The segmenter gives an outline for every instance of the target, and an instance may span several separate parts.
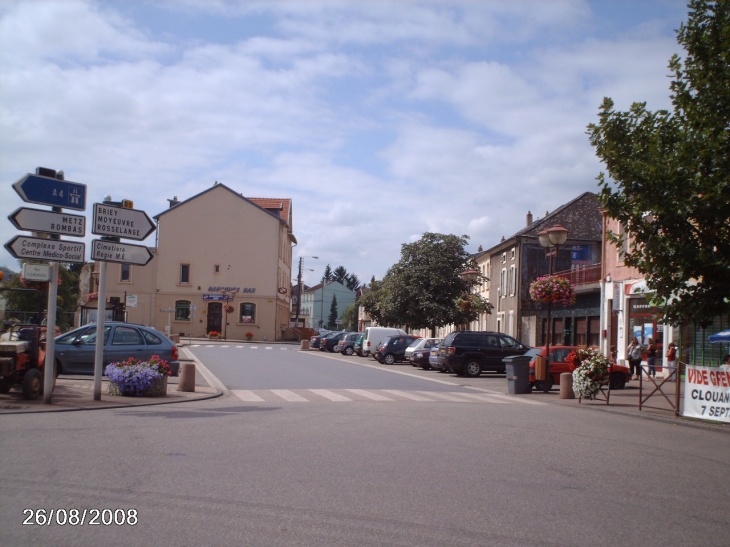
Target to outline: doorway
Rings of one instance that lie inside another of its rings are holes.
[[[222,331],[222,304],[219,302],[211,302],[208,304],[207,319],[207,333],[214,331],[221,333]]]

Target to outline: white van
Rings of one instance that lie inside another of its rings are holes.
[[[377,348],[380,342],[387,336],[407,335],[407,333],[401,329],[384,327],[367,327],[364,332],[362,347],[362,356],[367,356],[372,354]]]

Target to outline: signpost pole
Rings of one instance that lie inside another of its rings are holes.
[[[101,392],[103,369],[104,332],[105,324],[106,290],[108,262],[101,260],[100,267],[97,307],[97,322],[94,369],[94,378],[93,399],[97,401],[101,400]],[[111,202],[111,196],[104,196],[104,202]]]
[[[54,357],[55,345],[56,311],[57,313],[57,295],[59,266],[57,262],[51,262],[51,278],[49,282],[48,301],[48,312],[46,330],[46,348],[44,368],[44,385],[43,398],[44,404],[51,404],[54,385],[55,373],[55,361]]]

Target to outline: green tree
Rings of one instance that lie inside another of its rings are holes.
[[[599,113],[599,123],[587,126],[590,139],[612,180],[599,174],[600,201],[609,216],[621,222],[630,236],[630,246],[624,257],[625,264],[635,267],[644,275],[654,303],[664,306],[665,322],[676,325],[691,319],[706,326],[717,316],[730,311],[730,0],[691,0],[688,22],[678,29],[678,43],[687,51],[683,62],[677,54],[670,59],[672,112],[646,110],[646,103],[634,103],[627,112],[616,111],[610,98],[605,98]],[[619,246],[623,244],[622,236],[611,233],[608,238]]]
[[[326,283],[332,281],[334,277],[333,278],[333,273],[331,268],[329,264],[327,264],[321,281],[322,283]]]
[[[328,329],[336,329],[336,320],[338,319],[337,300],[336,295],[333,295],[330,308],[330,312],[328,318]]]
[[[354,303],[346,308],[343,312],[342,317],[343,322],[342,327],[348,330],[353,331],[358,331],[358,310],[359,306],[358,303]]]
[[[384,318],[383,310],[380,303],[382,293],[382,281],[375,281],[374,275],[367,289],[358,300],[359,305],[363,306],[364,311],[368,314],[373,321],[380,325],[388,326]]]
[[[389,269],[376,296],[379,309],[386,324],[402,325],[410,329],[427,328],[431,329],[448,324],[462,324],[476,318],[481,311],[489,313],[491,306],[476,295],[468,295],[470,288],[459,274],[466,269],[476,269],[475,260],[465,249],[469,236],[461,236],[425,233],[419,241],[402,245],[401,260]],[[479,285],[485,278],[481,275],[475,284]]]

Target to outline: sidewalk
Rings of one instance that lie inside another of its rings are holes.
[[[680,416],[675,416],[675,412],[672,406],[675,401],[676,382],[666,382],[662,387],[665,397],[658,390],[647,399],[648,395],[656,388],[649,380],[644,380],[640,391],[639,380],[629,382],[623,390],[612,390],[609,395],[608,405],[604,394],[599,394],[599,400],[560,399],[559,386],[555,386],[547,396],[541,392],[534,392],[528,395],[518,395],[522,397],[529,397],[533,400],[547,403],[573,407],[582,410],[586,409],[596,411],[600,411],[688,426],[703,428],[730,434],[730,424],[721,422]],[[679,409],[683,409],[684,385],[681,381]],[[643,400],[642,407],[639,410],[640,394]],[[657,379],[657,384],[661,384],[661,379]]]
[[[137,397],[113,396],[108,394],[108,381],[104,378],[101,389],[101,401],[96,401],[93,397],[93,376],[68,376],[62,375],[57,378],[51,404],[44,404],[42,395],[33,401],[23,399],[21,391],[16,387],[7,394],[0,394],[0,414],[13,414],[17,413],[70,411],[118,408],[126,408],[138,406],[170,404],[214,398],[222,395],[222,391],[208,385],[197,370],[195,392],[183,392],[177,391],[179,377],[169,377],[168,382],[167,395],[163,397]]]

